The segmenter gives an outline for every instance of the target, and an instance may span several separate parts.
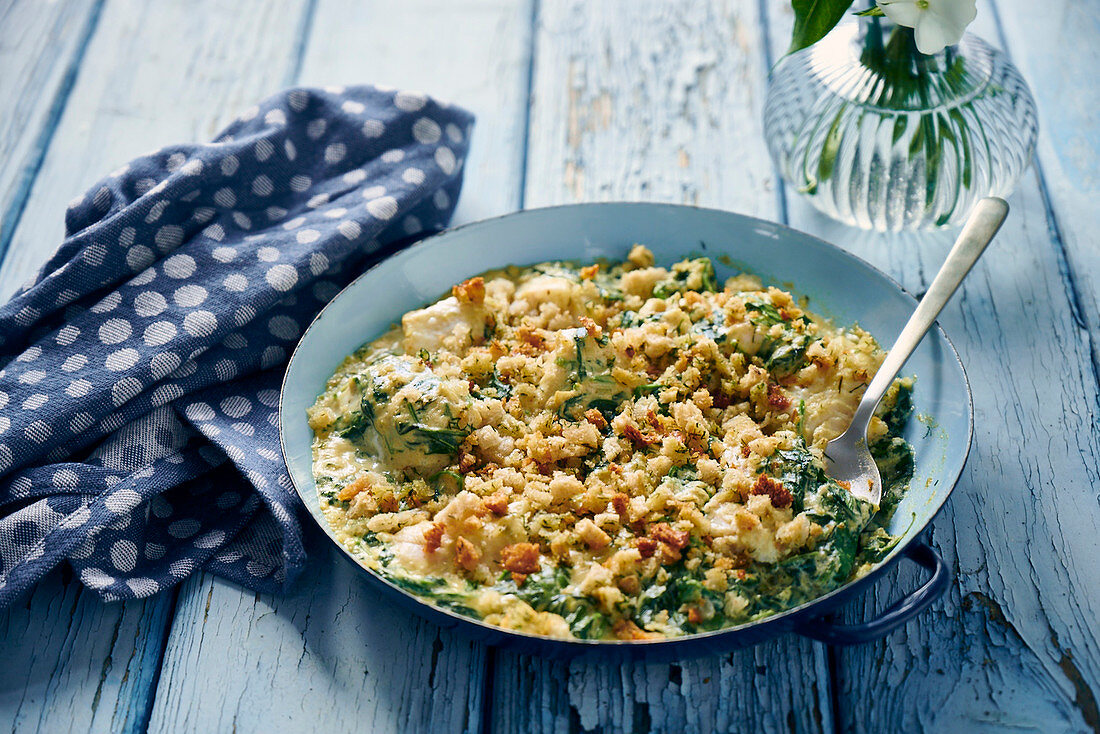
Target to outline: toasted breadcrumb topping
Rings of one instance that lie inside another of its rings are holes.
[[[314,469],[325,515],[345,546],[370,567],[404,588],[492,624],[538,634],[638,640],[711,629],[767,616],[841,584],[858,571],[855,537],[881,531],[873,512],[822,474],[822,449],[847,425],[865,387],[884,356],[871,336],[856,327],[838,328],[808,311],[789,294],[743,273],[718,284],[711,262],[701,257],[658,268],[649,249],[636,244],[623,263],[574,266],[557,262],[491,272],[455,284],[449,297],[403,316],[400,327],[358,350],[338,369],[308,415],[314,442]],[[905,418],[874,418],[869,439],[903,457],[907,445],[894,437]],[[895,407],[912,383],[897,382],[880,416]]]

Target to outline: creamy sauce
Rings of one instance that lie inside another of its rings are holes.
[[[590,266],[554,263],[491,272],[455,286],[451,296],[404,316],[400,326],[349,356],[308,413],[314,433],[314,468],[324,513],[343,544],[365,565],[396,584],[434,603],[506,628],[559,637],[638,639],[688,634],[759,619],[812,599],[865,572],[897,542],[883,529],[912,472],[912,450],[898,436],[909,418],[911,380],[897,380],[873,421],[869,438],[888,487],[878,512],[823,475],[822,450],[846,425],[884,354],[869,335],[855,327],[839,328],[800,307],[789,294],[743,274],[719,285],[710,262],[699,257],[659,269],[646,249],[637,245],[623,264]]]

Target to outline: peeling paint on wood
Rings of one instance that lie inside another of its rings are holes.
[[[0,118],[0,192],[0,260],[7,249],[56,126],[58,118],[65,105],[90,35],[96,28],[101,0],[79,0],[74,2],[44,4],[29,2],[8,3],[0,12],[0,21],[5,29],[18,29],[17,33],[6,33],[0,49],[0,99],[5,101],[4,113]]]
[[[163,648],[163,632],[170,617],[175,595],[169,594],[141,602],[105,605],[69,573],[55,572],[42,581],[24,601],[0,613],[0,635],[3,663],[0,667],[0,729],[7,731],[103,731],[120,732],[143,731]]]
[[[339,558],[319,533],[312,533],[307,571],[291,593],[277,596],[243,593],[239,587],[204,574],[185,583],[168,645],[150,723],[150,731],[256,731],[261,729],[295,731],[477,731],[480,713],[484,648],[379,602],[346,558]]]
[[[526,206],[613,199],[657,200],[727,207],[744,213],[775,217],[777,202],[774,173],[761,136],[760,109],[764,95],[766,68],[759,32],[756,1],[682,3],[621,1],[596,3],[561,0],[541,4],[537,30]]]

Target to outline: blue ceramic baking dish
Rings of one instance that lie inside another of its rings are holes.
[[[972,403],[966,377],[956,351],[940,328],[931,329],[902,372],[916,377],[915,412],[922,420],[911,420],[905,437],[915,449],[915,477],[891,524],[890,532],[903,535],[899,544],[868,575],[801,606],[762,620],[708,633],[654,641],[559,640],[504,630],[437,607],[397,588],[359,564],[335,540],[321,512],[311,466],[311,433],[305,415],[344,356],[383,333],[406,312],[436,300],[455,283],[492,268],[554,260],[623,259],[633,243],[648,245],[660,264],[668,265],[690,254],[707,254],[714,260],[720,280],[746,270],[809,299],[811,309],[841,324],[858,323],[888,347],[917,304],[896,282],[860,259],[831,244],[777,224],[729,212],[674,205],[635,203],[593,203],[529,210],[455,228],[425,240],[380,262],[355,280],[322,311],[303,336],[289,363],[282,389],[280,409],[282,447],[293,483],[314,521],[380,593],[379,603],[394,602],[445,627],[456,627],[481,641],[537,654],[564,656],[587,652],[665,658],[717,653],[791,631],[833,644],[853,644],[877,639],[920,613],[947,589],[951,574],[941,558],[919,538],[946,501],[964,466],[972,436]],[[870,622],[843,627],[822,617],[864,592],[888,569],[904,556],[928,570],[928,580]]]

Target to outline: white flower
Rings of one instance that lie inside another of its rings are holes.
[[[917,49],[924,54],[935,54],[946,46],[958,43],[969,24],[976,17],[976,0],[876,0],[878,6],[888,18],[898,25],[913,28]]]

